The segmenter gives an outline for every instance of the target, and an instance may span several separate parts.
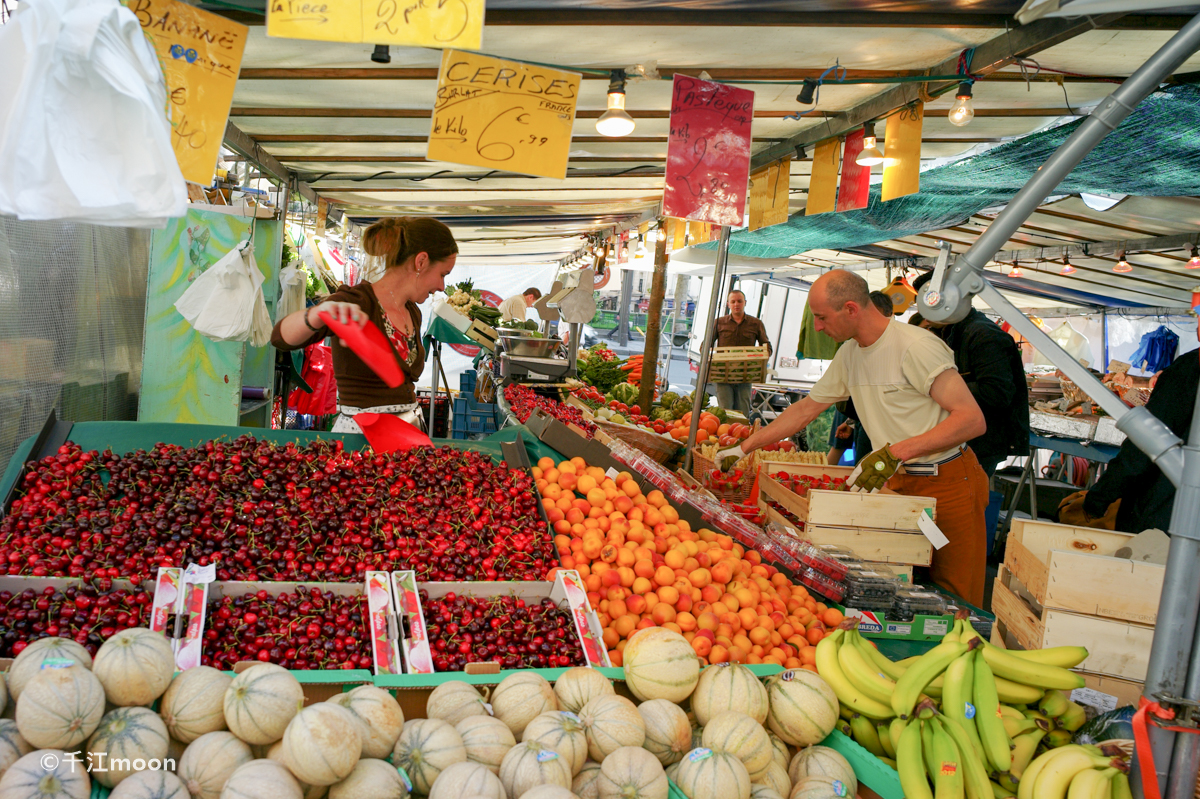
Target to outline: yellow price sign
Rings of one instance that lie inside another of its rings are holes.
[[[476,50],[481,47],[484,18],[484,0],[268,0],[267,34],[273,37],[358,43],[389,44],[438,48],[456,47]]]
[[[127,0],[126,5],[136,16],[144,33],[153,45],[162,67],[168,94],[168,115],[172,128],[172,144],[185,180],[207,186],[212,182],[248,34],[248,27],[175,0]]]
[[[428,159],[558,179],[565,178],[581,78],[579,74],[499,59],[478,54],[447,50],[443,54],[427,152]]]

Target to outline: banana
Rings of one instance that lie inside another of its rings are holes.
[[[975,721],[985,756],[995,771],[1008,772],[1011,767],[1011,742],[1004,726],[1004,722],[999,710],[999,704],[992,672],[984,658],[975,654],[973,691],[976,710]]]
[[[943,642],[922,655],[919,661],[910,666],[897,683],[896,689],[891,698],[891,706],[896,715],[903,717],[910,715],[925,687],[955,659],[967,651],[967,646],[957,642]]]
[[[1017,720],[1021,720],[1025,718],[1025,715],[1018,709],[1007,704],[1001,704],[999,707],[999,711],[1003,717]]]
[[[1018,789],[1018,781],[1011,773],[996,776],[995,784],[1014,795]]]
[[[932,773],[935,789],[935,799],[964,799],[965,790],[964,781],[964,770],[960,763],[961,755],[951,736],[946,732],[936,716],[927,723],[932,729],[932,738],[936,770]]]
[[[1040,688],[1019,683],[998,676],[995,678],[997,691],[1001,702],[1016,705],[1026,705],[1037,701],[1043,692]]]
[[[967,799],[989,799],[991,789],[989,782],[986,764],[981,754],[973,750],[974,745],[968,735],[968,729],[972,724],[962,724],[956,719],[943,715],[940,720],[944,730],[953,740],[960,754],[960,764],[963,770],[964,782]]]
[[[856,630],[851,630],[847,637],[847,641],[855,646],[864,656],[868,663],[875,665],[875,669],[894,681],[899,680],[908,667],[890,660]]]
[[[1002,717],[1002,723],[1007,734],[1011,738],[1021,734],[1026,733],[1038,728],[1045,728],[1045,723],[1039,724],[1038,720],[1028,719],[1014,720],[1008,717]]]
[[[933,732],[931,720],[924,720],[917,723],[921,726],[922,742],[922,752],[927,774],[931,782],[938,769],[938,764],[935,759],[935,752],[933,746]]]
[[[1021,658],[1008,651],[986,644],[981,650],[983,658],[993,673],[1012,681],[1045,689],[1073,690],[1084,686],[1084,681],[1082,677],[1059,666],[1044,664]]]
[[[1038,709],[1049,717],[1056,718],[1067,712],[1070,700],[1060,691],[1051,689],[1046,691],[1041,699],[1038,703]]]
[[[933,799],[933,794],[926,776],[926,767],[923,758],[921,728],[920,722],[913,720],[907,724],[901,734],[897,750],[897,769],[904,796],[908,799]]]
[[[974,751],[983,756],[983,749],[973,719],[976,707],[972,704],[973,694],[973,661],[976,656],[970,652],[954,660],[947,668],[943,676],[944,682],[942,697],[942,710],[946,716],[958,722],[966,731]]]
[[[1046,734],[1045,730],[1038,728],[1026,733],[1013,737],[1013,745],[1010,772],[1012,776],[1018,780],[1022,778],[1025,771],[1034,758],[1039,745]]]
[[[823,679],[832,687],[841,704],[862,715],[877,719],[887,719],[893,715],[892,710],[886,705],[869,698],[856,689],[842,671],[838,659],[838,649],[841,645],[845,630],[839,629],[821,640],[816,649],[816,666]]]
[[[895,759],[886,757],[879,757],[878,759],[889,766],[894,770],[897,768],[897,762]]]
[[[1069,784],[1067,795],[1068,799],[1110,799],[1111,793],[1111,777],[1118,771],[1114,769],[1099,769],[1091,768],[1078,772]]]
[[[1033,662],[1038,663],[1057,666],[1068,669],[1074,668],[1086,659],[1088,655],[1087,648],[1080,646],[1059,646],[1050,648],[1037,650],[1003,650],[1016,657]]]
[[[1026,708],[1022,712],[1026,719],[1038,720],[1044,722],[1046,726],[1051,727],[1055,726],[1049,716],[1036,709]]]
[[[854,711],[849,706],[843,705],[839,703],[839,714],[842,719],[849,721],[854,715]]]
[[[852,737],[853,733],[848,721],[844,719],[839,718],[835,726],[835,728],[844,735],[848,737]]]
[[[1067,745],[1071,743],[1072,734],[1069,730],[1063,729],[1055,729],[1048,732],[1045,738],[1046,745],[1051,748],[1059,748]]]
[[[1033,789],[1036,799],[1065,799],[1071,781],[1080,772],[1086,769],[1105,768],[1111,763],[1109,759],[1091,754],[1081,748],[1064,747],[1065,752],[1049,761],[1037,776]]]
[[[990,783],[994,799],[1009,799],[1016,796],[1016,793],[996,783]]]
[[[893,718],[889,725],[889,737],[893,748],[898,754],[900,737],[904,730],[908,722],[898,718]]]
[[[942,643],[948,642],[961,642],[962,624],[961,620],[956,619],[949,632],[943,636]]]
[[[838,661],[843,673],[852,685],[865,696],[887,706],[897,683],[877,672],[858,648],[844,640],[838,650]]]
[[[890,725],[888,722],[880,721],[875,723],[876,731],[880,742],[887,757],[895,761],[896,751],[890,733]]]
[[[974,627],[968,621],[964,621],[964,629],[959,639],[962,643],[969,644],[974,640],[979,641],[981,645],[986,642]]]
[[[1068,754],[1073,750],[1086,753],[1081,747],[1066,747],[1048,752],[1038,756],[1028,765],[1018,783],[1017,799],[1034,799],[1036,782],[1046,767],[1056,759]]]
[[[1127,775],[1119,771],[1113,776],[1111,784],[1111,799],[1132,799],[1132,793],[1129,779]]]
[[[1086,711],[1082,706],[1068,700],[1068,706],[1066,710],[1058,719],[1058,723],[1062,728],[1071,732],[1077,731],[1086,721]]]
[[[849,720],[854,740],[878,758],[887,755],[883,747],[873,722],[864,716],[856,714]]]

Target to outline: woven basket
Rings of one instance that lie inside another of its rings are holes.
[[[751,467],[747,468],[737,491],[729,493],[721,497],[722,499],[744,503],[749,499],[757,471],[757,460],[752,454]],[[703,485],[704,474],[716,468],[716,464],[709,458],[702,454],[698,447],[692,449],[692,476]]]
[[[682,443],[629,425],[622,425],[596,419],[595,424],[611,437],[621,441],[645,454],[660,464],[664,464],[682,447]]]

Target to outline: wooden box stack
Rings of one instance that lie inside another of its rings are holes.
[[[777,502],[806,524],[802,536],[816,544],[835,544],[849,548],[866,561],[885,564],[911,581],[912,566],[929,566],[932,556],[933,546],[918,528],[918,517],[927,508],[932,509],[936,520],[936,502],[934,498],[904,496],[889,492],[871,494],[860,492],[810,490],[808,498],[797,495],[771,476],[780,472],[812,476],[847,477],[853,469],[846,467],[764,463],[759,478],[760,489],[759,500],[772,520],[785,524],[792,524],[767,504],[768,500]]]
[[[1029,650],[1066,644],[1087,646],[1090,656],[1079,666],[1090,686],[1113,695],[1139,694],[1148,663],[1165,567],[1111,556],[1133,536],[1128,534],[1028,520],[1014,520],[1007,543],[1005,557],[994,585],[993,608],[996,618],[992,643]]]

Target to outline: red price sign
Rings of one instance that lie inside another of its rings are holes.
[[[748,90],[676,74],[674,79],[665,183],[663,212],[665,216],[708,222],[719,225],[740,226],[743,222],[747,202],[754,92]]]

